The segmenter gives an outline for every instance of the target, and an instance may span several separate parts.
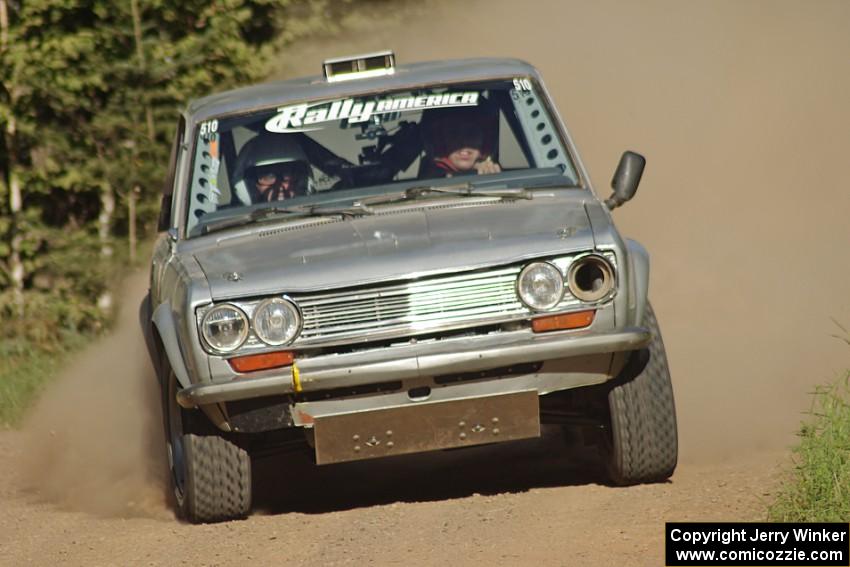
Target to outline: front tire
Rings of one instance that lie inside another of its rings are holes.
[[[249,514],[251,506],[251,465],[248,453],[223,437],[216,435],[197,435],[193,430],[191,417],[176,401],[178,386],[176,378],[167,363],[163,366],[166,371],[163,392],[163,406],[170,485],[177,514],[192,523],[202,523],[217,522],[244,518]]]
[[[672,475],[676,467],[678,454],[677,426],[672,386],[665,350],[657,320],[649,304],[645,316],[645,321],[652,334],[651,342],[646,348],[634,353],[608,393],[608,403],[610,415],[610,431],[606,438],[606,456],[608,475],[613,484],[624,485],[664,481]]]

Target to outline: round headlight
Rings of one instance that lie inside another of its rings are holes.
[[[564,283],[562,275],[556,267],[546,262],[535,262],[525,267],[520,273],[517,284],[518,294],[523,303],[535,310],[547,310],[556,306],[561,300],[564,290]]]
[[[240,309],[232,305],[221,305],[215,307],[205,314],[201,325],[203,337],[210,346],[220,352],[230,352],[240,347],[248,336],[249,325],[247,317]]]
[[[284,344],[293,340],[300,330],[301,319],[297,308],[292,302],[278,298],[272,298],[264,301],[258,306],[253,315],[253,329],[258,337],[267,344],[276,346]]]

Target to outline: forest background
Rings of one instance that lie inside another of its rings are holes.
[[[126,269],[147,256],[136,249],[154,235],[170,145],[179,111],[189,99],[265,79],[289,44],[308,35],[334,32],[353,0],[0,0],[0,401],[0,426],[13,426],[67,354],[108,329],[116,308],[112,290]],[[360,1],[358,7],[380,5],[378,1]]]

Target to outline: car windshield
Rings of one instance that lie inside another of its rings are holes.
[[[273,216],[254,213],[268,207],[280,212],[304,214],[351,205],[364,198],[381,201],[380,194],[394,194],[416,186],[438,187],[460,183],[486,184],[504,187],[578,186],[577,171],[536,83],[526,77],[485,82],[455,83],[403,91],[384,92],[348,98],[318,100],[207,120],[196,129],[187,218],[187,231],[191,237],[207,232],[214,226],[231,226]]]

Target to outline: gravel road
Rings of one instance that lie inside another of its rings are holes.
[[[761,518],[764,503],[776,481],[775,464],[784,457],[777,453],[762,453],[726,463],[681,466],[671,483],[627,488],[612,488],[592,483],[580,466],[548,457],[543,447],[515,447],[507,452],[479,451],[421,456],[402,462],[385,462],[372,466],[345,466],[317,479],[293,475],[281,462],[262,463],[266,479],[261,485],[261,510],[245,521],[196,526],[176,522],[161,500],[115,501],[109,514],[79,505],[72,509],[15,487],[13,464],[29,450],[21,432],[0,433],[0,501],[0,565],[235,565],[249,562],[259,565],[289,564],[294,565],[663,565],[663,522],[674,520],[753,520]],[[281,474],[271,483],[272,470]],[[298,487],[297,499],[288,489]]]

